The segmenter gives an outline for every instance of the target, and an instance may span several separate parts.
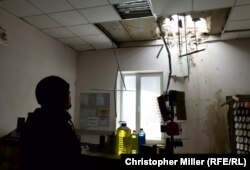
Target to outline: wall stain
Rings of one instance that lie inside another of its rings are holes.
[[[190,58],[191,63],[191,67],[192,65],[193,67],[197,65],[196,64],[194,61],[193,57]]]
[[[221,107],[221,102],[222,104],[225,100],[225,96],[221,93],[223,93],[221,89],[219,89],[215,94],[215,99],[213,103],[207,106],[207,119],[205,120],[205,124],[207,127],[206,132],[209,138],[209,143],[210,141],[209,147],[209,151],[212,153],[230,153],[229,137],[228,126],[227,116],[228,108],[224,106],[225,107]]]

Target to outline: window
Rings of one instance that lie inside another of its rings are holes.
[[[117,91],[117,113],[118,111],[117,120],[117,127],[120,127],[119,121],[126,121],[127,124],[131,131],[135,130],[138,132],[140,128],[143,128],[146,133],[146,137],[147,141],[159,141],[162,139],[160,130],[161,118],[159,110],[157,101],[157,97],[161,95],[162,91],[162,73],[156,72],[158,73],[123,73],[123,77],[124,83],[126,87],[126,91],[121,78],[118,75],[117,84],[118,85],[117,89],[122,89]]]

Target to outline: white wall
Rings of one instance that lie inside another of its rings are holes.
[[[250,39],[229,41],[207,44],[205,51],[198,53],[192,55],[190,65],[190,75],[189,79],[171,79],[170,90],[178,90],[185,91],[186,99],[187,121],[182,123],[184,147],[177,148],[176,152],[183,153],[225,153],[229,152],[228,134],[227,125],[227,106],[219,107],[225,100],[225,96],[239,94],[250,94],[249,86],[250,82],[249,71],[250,73],[250,50],[248,46]],[[80,93],[87,92],[95,92],[90,89],[97,88],[113,88],[117,65],[112,50],[101,50],[103,51],[85,52],[79,53],[78,66],[76,102],[76,117],[79,117],[79,103]],[[153,70],[162,70],[164,73],[164,89],[166,88],[168,73],[168,60],[165,47],[157,60],[156,56],[160,47],[140,47],[138,48],[123,48],[117,49],[117,53],[121,66],[122,70],[126,71]],[[178,75],[182,75],[181,66],[180,61],[175,53],[176,50],[171,49],[172,59],[173,74]],[[109,130],[115,130],[114,105],[114,101],[111,97],[112,126]],[[93,137],[85,136],[90,140],[97,140]],[[77,127],[79,127],[79,122],[75,122]]]
[[[37,30],[28,24],[10,15],[4,11],[0,9],[0,26],[7,30],[8,38],[8,46],[0,45],[0,120],[0,136],[5,135],[16,128],[17,121],[17,117],[26,117],[27,113],[32,111],[39,106],[36,102],[35,95],[35,87],[38,81],[44,77],[50,75],[58,75],[60,76],[70,83],[73,107],[69,110],[72,116],[74,112],[75,94],[76,66],[76,59],[77,55],[75,51],[65,46],[41,32]]]
[[[76,117],[79,117],[79,112],[80,108],[79,104],[80,94],[81,93],[108,92],[106,91],[100,91],[90,90],[98,88],[107,89],[113,89],[114,87],[116,73],[117,69],[117,65],[113,50],[99,50],[101,51],[90,52],[86,52],[80,53],[78,60],[77,88],[76,99]],[[166,66],[168,62],[164,56],[159,59],[156,59],[156,56],[159,51],[160,47],[154,48],[127,48],[117,50],[117,56],[120,63],[123,71],[142,71],[150,69],[151,70],[156,70],[165,71]],[[113,92],[110,92],[111,96],[111,126],[100,130],[107,130],[114,131],[116,123],[115,117],[114,104]],[[91,142],[98,143],[98,138],[94,138]],[[83,138],[91,138],[91,136],[84,135]],[[79,123],[75,122],[77,127],[80,127]]]

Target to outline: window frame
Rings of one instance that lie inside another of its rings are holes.
[[[119,123],[121,116],[122,113],[123,93],[124,90],[122,90],[124,86],[121,78],[121,74],[123,77],[123,81],[124,79],[124,77],[127,76],[132,75],[136,77],[136,82],[135,80],[136,86],[136,106],[135,111],[136,131],[138,132],[141,127],[141,112],[140,114],[141,108],[140,109],[141,101],[140,99],[141,95],[141,78],[144,77],[152,77],[152,76],[161,78],[160,79],[160,93],[164,92],[163,91],[163,71],[148,71],[144,72],[123,72],[117,76],[117,85],[116,100],[117,98],[116,104],[117,114],[116,123],[116,127],[117,129],[120,125]],[[161,140],[156,140],[158,139],[152,140],[146,139],[148,144],[154,143],[159,143],[163,144],[164,142],[163,137],[164,137],[162,133],[161,134]],[[159,121],[159,127],[160,125],[161,121],[160,123]]]

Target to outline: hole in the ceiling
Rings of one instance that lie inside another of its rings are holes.
[[[194,31],[201,32],[208,33],[207,24],[205,19],[204,18],[194,19],[194,21],[190,15],[184,16],[183,16],[174,15],[169,18],[165,18],[165,19],[162,26],[166,31],[170,31],[176,33],[178,33],[178,30],[181,29],[185,29],[184,27],[186,27],[186,29],[187,32]],[[186,22],[186,26],[185,25],[185,20]]]
[[[226,8],[224,9],[211,10],[203,11],[194,11],[189,13],[172,15],[173,20],[171,25],[173,24],[172,29],[175,32],[168,32],[165,37],[170,42],[171,38],[178,37],[176,33],[176,29],[180,26],[181,30],[183,31],[182,36],[183,37],[185,36],[184,31],[185,24],[184,23],[184,18],[181,17],[185,16],[188,21],[186,24],[187,29],[186,31],[193,43],[194,41],[194,24],[193,20],[197,21],[196,22],[197,32],[197,41],[201,43],[201,40],[205,40],[206,36],[208,38],[205,42],[214,40],[210,35],[218,37],[220,36],[223,30],[229,14],[231,8]],[[136,42],[157,40],[161,38],[159,34],[158,26],[157,26],[155,17],[153,16],[147,17],[143,17],[139,18],[134,16],[135,18],[128,19],[124,19],[119,21],[115,21],[100,23],[96,24],[109,38],[119,46],[122,46],[123,43]],[[163,22],[165,18],[169,18],[172,16],[159,16],[163,19],[161,25],[165,24]],[[176,45],[180,44],[176,38],[175,41],[171,41]],[[181,18],[181,21],[174,19],[177,15]],[[199,22],[204,23],[203,27],[199,27]],[[199,34],[200,36],[202,39],[199,38]]]
[[[189,15],[173,15],[170,17],[168,17],[162,20],[162,28],[165,34],[166,40],[167,38],[168,43],[173,45],[176,44],[182,44],[183,42],[184,41],[191,45],[203,42],[207,37],[208,33],[209,26],[204,18],[193,18]]]

